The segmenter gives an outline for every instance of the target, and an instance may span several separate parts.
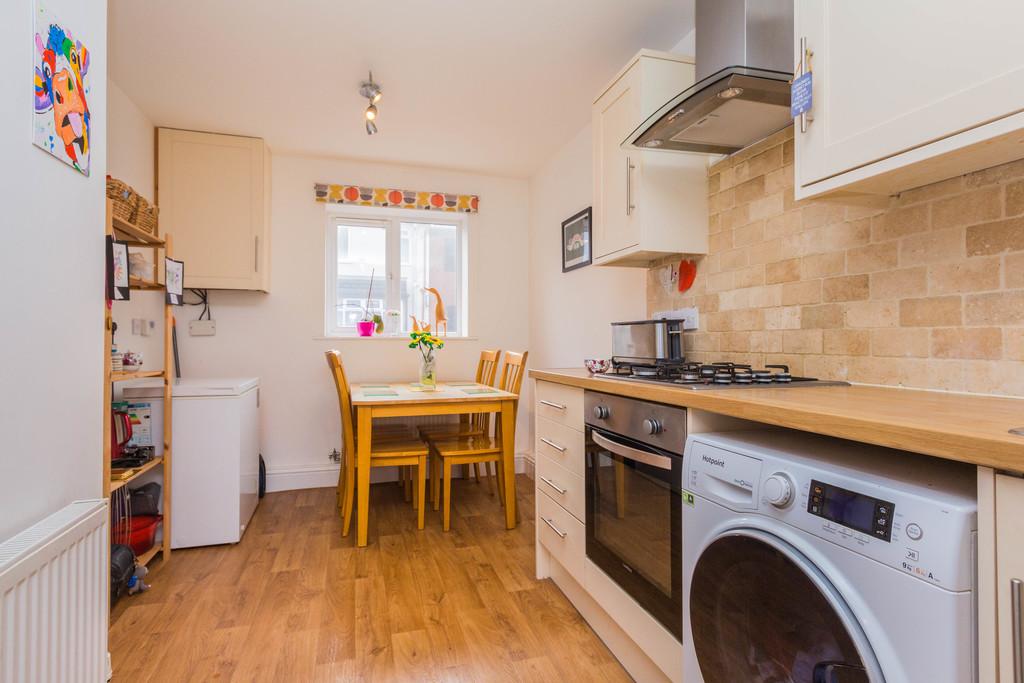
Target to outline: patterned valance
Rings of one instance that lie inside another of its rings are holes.
[[[317,183],[315,187],[315,199],[319,202],[368,206],[388,207],[470,213],[478,212],[479,196],[471,195],[403,190],[399,189]]]

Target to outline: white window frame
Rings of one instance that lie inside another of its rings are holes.
[[[387,273],[375,275],[375,288],[386,284],[385,308],[398,308],[401,292],[401,223],[451,224],[456,226],[458,275],[456,282],[456,297],[462,316],[459,332],[448,336],[458,338],[469,337],[469,244],[468,217],[462,213],[360,206],[337,205],[328,207],[325,232],[324,331],[326,337],[358,337],[355,327],[342,327],[337,325],[337,228],[341,224],[382,227],[387,231],[385,264]],[[375,336],[367,339],[378,339],[382,337]]]

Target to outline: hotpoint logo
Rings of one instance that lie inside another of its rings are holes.
[[[725,464],[723,459],[712,458],[704,453],[701,460],[711,465],[723,468]]]

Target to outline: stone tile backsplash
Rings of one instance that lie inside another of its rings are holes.
[[[788,363],[794,373],[865,383],[1020,396],[1024,395],[1024,159],[916,189],[865,206],[818,200],[793,200],[793,130],[786,129],[709,169],[710,254],[698,258],[698,275],[692,288],[682,295],[666,282],[664,270],[673,268],[679,259],[666,259],[648,272],[648,313],[696,305],[701,313],[700,330],[685,336],[689,360],[729,360],[761,366],[771,363]]]

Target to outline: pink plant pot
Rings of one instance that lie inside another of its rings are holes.
[[[374,334],[376,324],[372,321],[361,321],[356,323],[356,326],[359,336],[368,337]]]

